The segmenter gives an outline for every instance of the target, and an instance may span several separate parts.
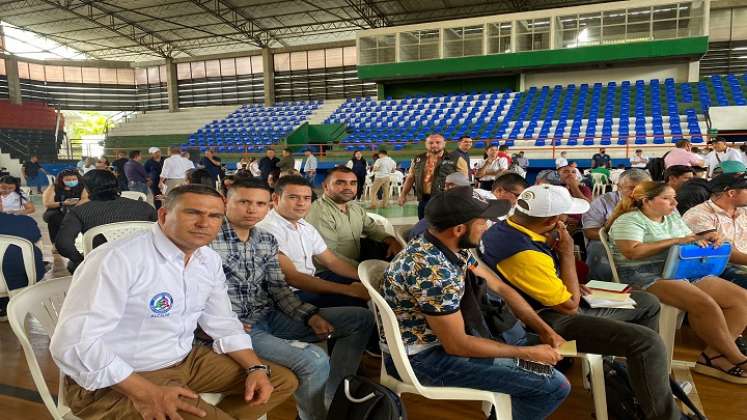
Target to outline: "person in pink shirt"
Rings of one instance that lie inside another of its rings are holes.
[[[675,148],[668,152],[664,158],[665,168],[676,165],[691,166],[704,166],[704,160],[699,156],[691,152],[692,146],[688,140],[680,140],[675,144]]]

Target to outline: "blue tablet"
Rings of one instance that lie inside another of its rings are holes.
[[[663,272],[662,278],[667,279],[693,279],[708,276],[719,276],[724,270],[728,262],[731,251],[731,245],[728,243],[723,243],[719,248],[710,247],[702,248],[695,244],[677,245],[670,248]]]

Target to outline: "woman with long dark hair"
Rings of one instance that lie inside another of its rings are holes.
[[[351,160],[347,162],[346,166],[352,170],[356,176],[357,180],[357,188],[356,199],[360,200],[363,194],[364,190],[367,171],[367,163],[363,156],[361,151],[355,151]]]
[[[34,205],[30,202],[28,197],[23,193],[20,187],[20,179],[11,175],[8,175],[0,177],[0,211],[10,214],[27,215],[34,213],[35,209]]]
[[[87,200],[87,194],[83,185],[82,178],[76,169],[65,169],[57,175],[55,183],[48,186],[45,190],[42,196],[42,202],[46,209],[42,219],[47,223],[51,242],[54,242],[63,220],[69,209]]]

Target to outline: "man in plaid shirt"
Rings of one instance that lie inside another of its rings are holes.
[[[271,194],[268,185],[256,178],[236,181],[227,192],[226,220],[211,247],[221,255],[229,294],[233,308],[251,336],[255,352],[261,357],[287,367],[299,377],[299,387],[294,395],[298,405],[299,416],[303,420],[322,420],[327,418],[327,409],[338,386],[347,375],[355,374],[374,324],[372,313],[365,308],[353,307],[318,308],[300,300],[287,284],[279,266],[277,241],[273,235],[254,226],[263,219],[269,210]],[[335,341],[329,358],[320,347],[308,344],[325,340]]]

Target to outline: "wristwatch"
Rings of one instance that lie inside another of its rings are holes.
[[[261,364],[257,364],[259,365],[255,365],[245,368],[245,371],[247,375],[251,374],[257,371],[264,370],[268,378],[270,378],[272,374],[271,368],[267,365]]]

